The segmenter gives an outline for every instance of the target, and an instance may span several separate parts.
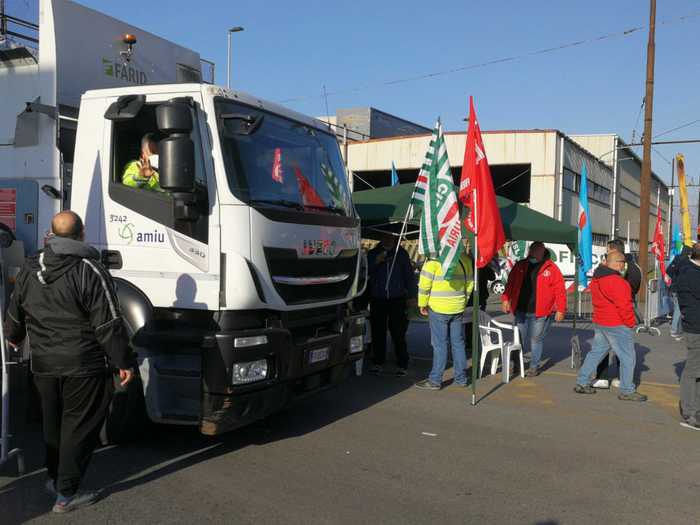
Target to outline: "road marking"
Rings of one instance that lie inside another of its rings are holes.
[[[648,385],[653,386],[666,388],[670,388],[679,389],[679,384],[670,384],[642,381],[640,386]],[[541,374],[542,375],[549,375],[565,377],[569,377],[576,378],[577,374],[562,372],[548,371]]]
[[[425,432],[420,433],[425,436],[432,437],[437,437],[437,434],[433,433]]]

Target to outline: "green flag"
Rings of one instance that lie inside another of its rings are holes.
[[[459,205],[451,171],[441,123],[438,119],[434,129],[424,163],[417,180],[411,203],[415,206],[422,204],[420,227],[419,252],[441,262],[443,276],[450,278],[463,250],[461,225]]]

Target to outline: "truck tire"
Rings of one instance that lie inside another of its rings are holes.
[[[146,413],[142,382],[138,375],[126,386],[120,386],[119,374],[113,374],[114,394],[100,433],[100,442],[105,445],[124,443],[138,439],[143,433],[149,421]]]

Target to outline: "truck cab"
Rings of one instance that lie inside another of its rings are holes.
[[[102,261],[116,279],[122,311],[137,354],[147,413],[151,420],[163,423],[196,424],[204,434],[219,434],[270,414],[295,398],[341,381],[362,353],[363,313],[352,310],[352,301],[362,290],[367,276],[360,249],[360,224],[353,208],[344,167],[335,135],[318,121],[248,95],[205,84],[168,84],[88,91],[81,98],[73,166],[71,208],[85,218],[86,240],[102,252]],[[158,177],[157,187],[125,185],[124,170],[130,163],[139,162],[144,135],[156,143],[157,157],[151,157],[152,176]]]

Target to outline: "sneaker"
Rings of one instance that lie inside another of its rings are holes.
[[[608,389],[609,387],[609,381],[606,379],[599,379],[595,381],[590,385],[594,388],[599,389]]]
[[[531,367],[527,370],[526,375],[526,377],[530,377],[530,378],[538,376],[540,372],[538,368],[535,368]]]
[[[396,375],[397,378],[399,378],[407,376],[408,372],[406,368],[399,367],[396,371],[395,375]]]
[[[682,342],[684,339],[685,338],[681,335],[677,335],[679,336],[672,336],[674,340],[678,342]]]
[[[590,385],[580,385],[578,384],[574,386],[574,391],[579,394],[593,394],[597,393],[596,389],[594,388]]]
[[[617,378],[616,378],[612,380],[611,385],[614,388],[618,388],[619,390],[620,384],[620,380]]]
[[[432,383],[430,380],[426,379],[416,383],[415,386],[416,388],[428,390],[440,390],[442,386]]]
[[[94,504],[100,498],[100,491],[86,491],[84,492],[79,492],[74,495],[69,497],[58,495],[52,510],[55,513],[66,513]]]
[[[374,365],[370,368],[369,372],[370,374],[378,376],[382,374],[383,370],[383,367],[379,365]]]
[[[48,479],[45,485],[45,489],[48,494],[54,498],[58,496],[57,489],[56,491],[55,481],[52,479]]]
[[[618,397],[619,400],[628,401],[644,402],[647,401],[648,397],[635,391],[629,394],[619,394]]]
[[[453,382],[453,385],[457,387],[464,388],[468,387],[470,385],[466,382],[462,383]]]
[[[684,417],[684,421],[681,422],[680,425],[685,428],[687,428],[693,430],[700,430],[700,422],[697,418],[693,416],[688,416],[690,417]]]

